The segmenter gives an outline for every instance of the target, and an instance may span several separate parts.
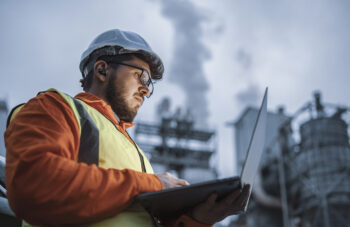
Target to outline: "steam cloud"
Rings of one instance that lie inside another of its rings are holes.
[[[255,106],[259,104],[260,95],[258,86],[252,83],[248,85],[248,87],[244,90],[239,92],[236,96],[236,97],[241,105],[244,106]]]
[[[252,78],[251,71],[251,70],[253,63],[253,56],[243,48],[239,48],[237,51],[236,56],[236,60],[242,68],[244,73],[244,77],[247,82],[247,87],[243,90],[237,93],[235,98],[238,100],[239,104],[245,107],[251,106],[255,106],[259,104],[260,97],[259,86],[254,82],[254,78]]]
[[[204,61],[210,58],[210,52],[201,40],[203,33],[201,26],[202,22],[207,19],[192,3],[187,0],[169,0],[165,1],[162,1],[162,14],[173,23],[175,30],[175,38],[174,36],[175,47],[172,64],[168,72],[169,76],[169,80],[180,86],[184,90],[186,97],[186,105],[189,107],[197,125],[207,126],[207,119],[209,114],[206,93],[208,90],[209,86],[205,76],[203,67]]]

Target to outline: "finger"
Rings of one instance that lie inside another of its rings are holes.
[[[231,208],[226,214],[226,216],[235,215],[243,214],[244,213],[244,209],[242,208],[236,209],[238,208]]]
[[[230,204],[234,203],[235,199],[236,201],[237,199],[241,193],[241,190],[239,189],[237,189],[224,198],[222,202],[228,205],[232,205]]]
[[[249,192],[248,190],[248,194],[246,194],[242,192],[240,196],[232,205],[228,211],[228,213],[227,215],[237,214],[239,213],[243,213],[245,208],[248,201],[249,196]]]
[[[220,204],[222,208],[226,210],[228,216],[235,213],[243,208],[247,201],[249,193],[250,186],[249,185],[245,185],[243,188],[243,190],[239,189],[237,189],[227,196]]]
[[[244,186],[242,192],[242,196],[244,197],[248,197],[248,194],[249,196],[251,189],[250,191],[251,186],[248,184]]]
[[[211,206],[215,204],[216,202],[217,197],[218,197],[217,193],[212,193],[208,198],[206,202],[207,204]]]
[[[250,184],[245,184],[243,188],[243,190],[250,190],[251,186]]]
[[[168,172],[165,172],[165,176],[170,178],[177,179],[177,177],[172,174]]]
[[[250,192],[250,185],[245,185],[240,196],[237,201],[237,205],[238,203],[241,207],[245,206],[245,205],[248,200]]]
[[[184,180],[180,180],[180,184],[184,186],[190,185],[188,181]]]
[[[174,185],[178,187],[181,186],[186,186],[190,184],[185,180],[181,179],[176,179],[174,183],[176,184]]]

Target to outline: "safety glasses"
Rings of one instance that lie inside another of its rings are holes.
[[[149,98],[152,94],[154,89],[153,84],[152,78],[151,77],[147,69],[144,69],[144,68],[132,65],[120,62],[110,61],[112,62],[106,62],[109,64],[116,64],[130,67],[135,68],[141,70],[141,72],[139,75],[138,73],[139,79],[142,85],[147,87],[149,91],[149,95],[145,97]]]

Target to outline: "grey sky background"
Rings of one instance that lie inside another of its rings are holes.
[[[143,36],[164,61],[166,70],[164,80],[156,84],[154,95],[144,103],[136,120],[155,121],[155,109],[161,99],[166,96],[171,99],[173,111],[178,106],[194,106],[194,113],[200,121],[198,125],[217,130],[218,138],[218,154],[215,162],[221,176],[231,175],[233,171],[233,131],[224,124],[237,119],[247,105],[258,105],[262,98],[264,87],[269,86],[269,109],[275,111],[279,105],[285,105],[287,113],[292,113],[310,99],[313,91],[321,90],[325,101],[350,106],[349,75],[350,53],[350,1],[342,0],[337,1],[325,0],[296,1],[274,0],[261,1],[201,0],[141,0],[115,1],[109,0],[91,1],[51,1],[37,0],[27,1],[5,0],[0,2],[0,67],[0,97],[8,100],[10,107],[26,101],[40,91],[53,87],[73,95],[81,91],[79,80],[81,76],[78,67],[81,53],[85,50],[94,37],[108,29],[117,28],[136,32]]]

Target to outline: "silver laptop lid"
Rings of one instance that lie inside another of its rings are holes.
[[[248,148],[247,154],[246,155],[246,159],[243,166],[241,174],[241,181],[242,187],[246,184],[250,184],[252,190],[254,181],[259,165],[260,161],[264,148],[266,128],[267,114],[267,100],[268,88],[266,88],[263,100],[259,110],[258,114],[253,131]]]

